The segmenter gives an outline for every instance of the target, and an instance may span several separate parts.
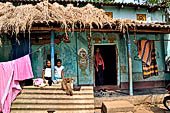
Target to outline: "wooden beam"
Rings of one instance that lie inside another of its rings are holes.
[[[162,29],[153,29],[149,28],[151,29],[146,28],[142,28],[132,29],[129,28],[129,32],[144,33],[157,33],[164,34],[168,34],[170,33],[170,29],[165,28],[165,29],[160,28]],[[39,32],[50,31],[52,30],[56,32],[65,32],[65,29],[58,28],[46,27],[32,27],[31,30],[31,32]],[[119,29],[91,29],[92,32],[117,32],[121,33],[122,31]],[[72,29],[76,32],[83,31],[90,31],[90,29]],[[71,32],[71,30],[66,31],[69,32]]]
[[[169,34],[170,33],[170,29],[160,29],[156,30],[146,29],[139,29],[135,30],[129,30],[129,32],[143,33],[156,33],[165,34]]]

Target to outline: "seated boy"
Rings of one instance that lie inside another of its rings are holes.
[[[63,78],[64,80],[64,73],[63,72],[64,66],[61,66],[62,61],[59,59],[56,60],[55,73],[55,77],[57,80],[57,82],[61,82],[62,80]]]
[[[46,66],[43,70],[43,80],[46,80],[44,79],[48,80],[48,83],[50,87],[52,84],[51,69],[51,61],[49,60],[46,61]]]

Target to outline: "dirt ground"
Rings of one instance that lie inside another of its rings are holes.
[[[139,105],[135,105],[134,107],[134,111],[124,112],[115,112],[118,113],[170,113],[170,111],[169,111],[165,108],[163,104],[158,104],[154,105],[148,104],[141,104]],[[98,111],[97,109],[95,113],[101,113],[101,110],[98,109]]]
[[[148,104],[149,105],[145,104],[140,104],[142,105],[137,105],[134,107],[134,111],[132,112],[128,112],[131,113],[170,113],[170,111],[169,111],[165,108],[163,104],[158,104],[154,105]]]

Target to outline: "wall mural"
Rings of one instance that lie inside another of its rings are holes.
[[[77,65],[77,61],[76,58],[77,58],[76,54],[76,50],[73,46],[72,48],[71,42],[70,44],[61,44],[60,46],[56,46],[56,51],[60,52],[58,53],[58,57],[60,60],[61,58],[63,63],[62,63],[64,66],[64,75],[68,77],[73,76],[73,75],[76,76],[77,74],[77,67],[76,69]]]
[[[113,43],[117,40],[118,36],[116,34],[112,33],[93,33],[92,37],[94,41],[95,44],[102,43]]]
[[[78,63],[81,70],[80,74],[81,72],[81,75],[88,76],[88,73],[87,75],[86,70],[88,66],[88,62],[87,55],[88,55],[87,51],[83,48],[81,48],[80,50],[79,48],[78,55]]]

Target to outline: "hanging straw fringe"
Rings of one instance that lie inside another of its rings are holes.
[[[119,30],[125,32],[125,28],[130,24],[135,24],[133,25],[134,27],[137,22],[136,21],[127,19],[113,19],[109,17],[106,15],[104,10],[102,9],[95,8],[92,4],[88,4],[84,7],[78,8],[80,7],[75,7],[71,4],[67,5],[67,7],[62,6],[64,5],[59,5],[58,3],[54,3],[52,4],[47,1],[43,1],[33,6],[32,4],[17,6],[13,6],[12,3],[8,2],[4,3],[0,3],[0,31],[6,33],[10,31],[12,34],[16,34],[16,36],[19,32],[23,32],[24,33],[27,29],[29,33],[30,32],[32,25],[38,23],[48,24],[49,23],[60,23],[63,30],[64,28],[66,33],[70,28],[73,32],[78,22],[80,28],[85,27],[83,28],[88,27],[91,29],[93,28],[93,24],[97,25],[98,28],[103,28],[105,24],[106,25],[109,25],[111,27],[116,25]]]

